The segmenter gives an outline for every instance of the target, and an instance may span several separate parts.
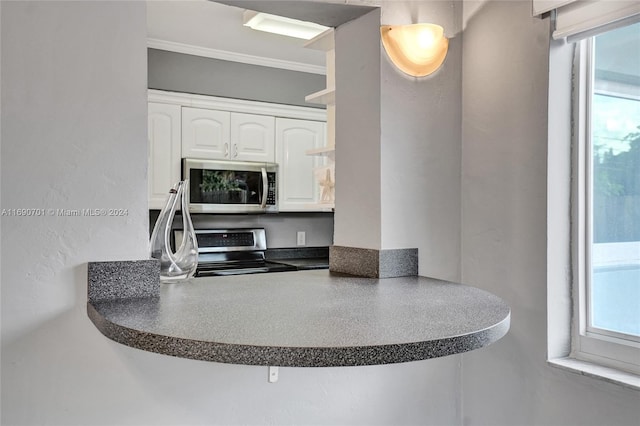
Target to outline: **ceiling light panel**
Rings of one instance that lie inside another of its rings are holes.
[[[243,15],[243,24],[255,30],[277,34],[285,36],[309,40],[321,33],[329,29],[329,27],[323,26],[315,23],[297,20],[285,17],[247,10]]]

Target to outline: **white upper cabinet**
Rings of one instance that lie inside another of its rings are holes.
[[[175,105],[149,102],[148,107],[148,115],[149,163],[148,172],[149,194],[149,209],[162,209],[167,198],[169,189],[180,180],[181,166],[181,106]]]
[[[275,118],[272,116],[240,113],[200,108],[183,107],[182,118],[182,154],[184,158],[217,159],[245,161],[275,162],[274,148],[274,136]]]
[[[323,161],[322,157],[306,155],[307,151],[317,149],[325,145],[325,123],[316,121],[280,118],[276,119],[276,159],[279,166],[279,211],[316,211],[320,209],[317,204],[320,190],[314,175],[314,170],[321,165]]]
[[[275,127],[275,117],[271,116],[237,113],[231,113],[231,127],[230,160],[270,162],[275,162],[275,149],[274,145],[275,139],[274,131]]]
[[[283,211],[331,211],[333,205],[321,199],[321,185],[329,179],[325,169],[331,166],[333,157],[333,147],[327,147],[327,133],[332,131],[326,126],[327,111],[321,109],[162,91],[149,90],[149,209],[162,209],[166,200],[168,189],[181,179],[181,162],[183,158],[268,162],[279,163],[278,187],[279,209]]]
[[[206,109],[182,107],[182,157],[187,158],[210,159],[229,159],[231,151],[230,140],[231,133],[230,120],[230,112]]]

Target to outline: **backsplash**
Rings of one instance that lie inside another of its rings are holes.
[[[306,247],[324,247],[333,245],[333,235],[334,213],[285,213],[250,215],[229,215],[191,214],[195,229],[222,228],[251,228],[256,227],[265,229],[268,248],[288,248],[297,246],[297,231],[303,231],[306,235]],[[150,234],[153,229],[160,211],[156,210],[149,210]],[[179,228],[181,224],[181,218],[177,214],[173,226]]]

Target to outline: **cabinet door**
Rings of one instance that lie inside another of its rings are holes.
[[[319,189],[314,176],[314,168],[320,166],[323,160],[319,157],[307,155],[307,151],[322,147],[325,143],[325,122],[278,118],[276,122],[276,156],[279,167],[279,211],[306,211],[321,210],[317,205],[319,194]]]
[[[169,190],[173,185],[180,180],[181,164],[181,107],[177,105],[154,103],[148,103],[148,130],[149,150],[148,177],[149,191],[149,209],[162,209],[167,198]]]
[[[230,112],[197,108],[182,107],[182,154],[184,158],[217,159],[230,159]]]
[[[275,162],[274,132],[275,124],[275,117],[271,116],[247,114],[241,113],[231,113],[231,136],[230,159],[235,160],[250,161]]]

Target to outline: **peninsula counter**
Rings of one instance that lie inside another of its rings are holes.
[[[99,330],[110,339],[138,349],[185,358],[235,364],[306,367],[351,366],[397,363],[427,359],[465,352],[489,345],[504,336],[509,329],[510,309],[503,300],[485,291],[469,286],[419,276],[381,279],[371,279],[333,273],[326,270],[304,271],[202,278],[196,278],[181,284],[161,284],[156,295],[118,298],[117,294],[110,294],[109,298],[92,298],[90,281],[88,315]]]

